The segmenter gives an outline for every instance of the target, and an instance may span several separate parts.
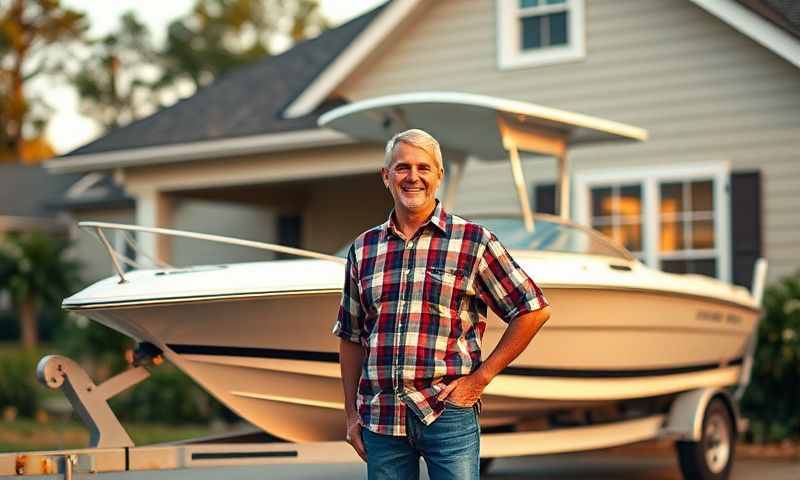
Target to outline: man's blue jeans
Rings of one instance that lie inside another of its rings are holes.
[[[441,416],[429,426],[422,423],[414,413],[408,410],[406,421],[407,437],[401,437],[377,434],[362,427],[362,436],[367,453],[368,480],[383,480],[394,479],[403,480],[419,478],[419,459],[420,455],[425,459],[430,480],[479,480],[479,426],[477,412],[477,407],[460,407],[448,404]]]

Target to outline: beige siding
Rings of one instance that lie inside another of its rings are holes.
[[[396,93],[428,90],[451,90],[507,97],[621,121],[648,129],[652,139],[643,144],[605,146],[572,151],[575,171],[614,167],[682,164],[715,161],[729,161],[732,170],[760,169],[763,175],[765,252],[771,264],[771,279],[800,267],[800,199],[796,192],[800,179],[800,70],[686,0],[586,0],[587,55],[582,61],[503,71],[497,69],[495,2],[486,0],[435,1],[428,13],[382,48],[373,61],[356,70],[338,89],[340,94],[353,99]],[[515,206],[507,164],[476,168],[480,174],[467,177],[459,202],[463,211],[488,204],[504,211]],[[553,179],[553,169],[548,163],[531,162],[525,168],[531,179]]]

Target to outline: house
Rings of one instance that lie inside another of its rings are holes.
[[[318,115],[345,102],[396,93],[448,90],[510,98],[615,120],[648,129],[651,140],[640,144],[594,146],[572,152],[572,217],[613,237],[648,264],[668,271],[701,273],[749,286],[754,259],[763,254],[770,262],[772,279],[800,268],[800,209],[798,152],[800,148],[800,7],[776,0],[395,0],[283,53],[234,72],[175,105],[113,132],[46,164],[52,173],[110,172],[136,202],[134,220],[141,225],[174,227],[298,245],[326,252],[336,251],[362,230],[384,220],[392,202],[376,177],[382,161],[382,146],[357,142],[341,134],[316,127]],[[484,210],[515,211],[515,200],[508,165],[471,162],[455,211],[467,215]],[[190,261],[221,261],[245,256],[141,237],[142,246],[178,264]],[[552,163],[532,158],[524,166],[538,210],[551,210],[555,172]]]

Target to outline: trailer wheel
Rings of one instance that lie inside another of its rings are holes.
[[[685,480],[726,480],[729,476],[734,459],[736,439],[736,433],[732,416],[725,404],[720,398],[715,398],[707,405],[703,418],[701,440],[697,442],[676,441],[679,463]]]

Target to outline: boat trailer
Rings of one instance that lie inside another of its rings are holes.
[[[160,351],[147,344],[139,346],[133,356],[131,368],[98,385],[94,383],[87,372],[71,359],[56,354],[41,358],[37,368],[37,379],[50,388],[61,389],[91,434],[89,448],[0,454],[0,477],[37,476],[44,479],[73,479],[78,475],[116,473],[112,478],[140,479],[197,478],[218,478],[229,474],[238,479],[260,478],[272,471],[304,478],[330,478],[340,473],[345,479],[366,468],[352,448],[344,441],[295,443],[275,441],[241,441],[242,434],[147,446],[136,446],[108,404],[109,399],[150,377],[147,367],[159,365]],[[740,432],[747,424],[740,419],[734,398],[725,389],[703,388],[682,393],[672,402],[669,414],[658,414],[609,423],[535,431],[484,433],[481,437],[481,459],[487,462],[495,458],[585,451],[668,437],[680,442],[698,442],[702,439],[704,421],[709,405],[716,399],[722,399]],[[251,437],[261,431],[254,429],[246,433]]]

